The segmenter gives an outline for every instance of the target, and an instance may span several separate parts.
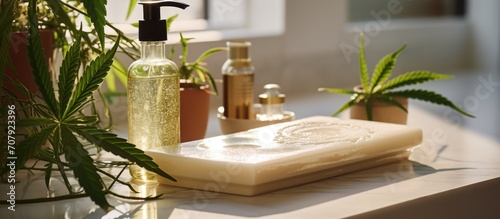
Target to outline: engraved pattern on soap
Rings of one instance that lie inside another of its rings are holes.
[[[313,122],[308,122],[306,123],[297,123],[284,127],[277,131],[274,141],[282,145],[319,145],[337,143],[356,143],[361,141],[365,141],[373,137],[376,133],[372,129],[352,124],[333,123]]]

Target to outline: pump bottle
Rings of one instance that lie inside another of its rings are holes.
[[[180,142],[180,105],[179,70],[175,63],[167,59],[165,54],[165,46],[167,38],[166,27],[166,21],[160,18],[160,7],[176,7],[184,9],[189,6],[183,3],[168,1],[155,1],[153,2],[140,2],[143,6],[144,20],[139,20],[139,40],[141,43],[141,55],[140,59],[132,63],[128,70],[128,86],[127,90],[128,106],[128,141],[134,144],[142,150],[146,150],[152,147],[165,146],[177,146]],[[156,179],[153,174],[136,165],[130,165],[130,174],[135,179],[147,181]]]
[[[255,116],[253,112],[253,99],[254,93],[253,89],[254,79],[254,67],[252,64],[249,54],[249,48],[252,43],[245,41],[231,41],[226,43],[229,49],[228,58],[222,67],[223,83],[223,99],[224,115],[226,118],[237,119],[255,119]]]

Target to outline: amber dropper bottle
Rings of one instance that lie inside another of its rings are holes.
[[[252,64],[249,54],[249,48],[252,43],[245,41],[227,41],[227,47],[229,48],[228,57],[222,68],[223,82],[223,99],[224,115],[226,118],[239,119],[256,119],[253,110],[253,101],[254,91],[253,87],[254,83],[254,67]]]

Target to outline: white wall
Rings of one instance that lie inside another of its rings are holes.
[[[315,92],[316,88],[322,86],[335,86],[348,87],[357,83],[358,66],[357,53],[350,54],[349,61],[341,50],[340,44],[357,45],[357,30],[366,30],[373,26],[369,23],[357,23],[349,25],[346,21],[347,14],[347,1],[311,0],[306,2],[299,0],[286,0],[286,24],[285,33],[279,36],[246,39],[252,42],[251,54],[256,70],[256,89],[260,89],[265,83],[275,82],[280,84],[285,92],[290,94]],[[423,22],[415,28],[401,27],[409,24],[389,20],[390,25],[381,31],[366,34],[365,39],[367,60],[370,71],[382,56],[398,48],[402,43],[407,42],[408,46],[401,55],[396,66],[395,73],[418,69],[424,69],[448,73],[458,73],[488,70],[497,71],[499,63],[500,2],[496,0],[470,0],[469,15],[464,22],[453,20]],[[208,48],[225,45],[225,41],[190,43],[190,57],[193,58]],[[226,58],[225,54],[219,53],[208,59],[208,67],[217,78],[221,78],[220,69]],[[402,9],[410,6],[401,4]],[[185,37],[189,37],[189,33],[185,33]]]
[[[285,93],[289,95],[315,94],[318,87],[326,86],[349,87],[358,83],[358,66],[357,53],[350,55],[350,63],[346,58],[340,47],[341,43],[352,45],[357,45],[357,35],[353,29],[364,29],[370,24],[362,23],[348,26],[346,22],[347,1],[315,0],[305,2],[298,0],[287,0],[286,5],[286,30],[282,36],[257,38],[249,39],[252,43],[251,54],[256,70],[256,92],[260,92],[261,87],[267,83],[277,83],[281,85]],[[452,74],[475,71],[472,68],[477,60],[471,55],[472,35],[467,22],[458,20],[447,20],[440,22],[431,21],[420,25],[416,28],[410,28],[400,27],[406,24],[390,20],[391,25],[382,31],[373,33],[366,47],[366,55],[370,71],[382,56],[397,49],[403,42],[409,42],[408,47],[401,55],[395,70],[395,74],[412,70],[423,69]],[[209,60],[209,67],[217,78],[221,78],[220,67],[226,58],[224,54],[217,54]],[[191,54],[196,54],[208,48],[216,46],[224,46],[226,42],[191,43]],[[491,53],[498,52],[498,46],[490,48]],[[492,40],[494,36],[488,36],[488,42]],[[476,64],[482,66],[486,64],[480,62]],[[491,0],[493,5],[499,2]],[[492,59],[498,57],[487,55]]]
[[[261,93],[264,83],[279,83],[284,93],[291,99],[309,95],[318,95],[317,88],[326,86],[350,88],[358,83],[358,66],[357,53],[352,54],[350,63],[341,49],[340,44],[357,45],[357,35],[353,29],[363,29],[373,27],[373,24],[361,23],[350,25],[346,23],[347,1],[315,0],[306,1],[296,0],[286,0],[286,26],[284,35],[247,39],[252,42],[251,55],[256,68],[255,83],[255,94]],[[416,28],[408,28],[408,24],[390,20],[383,20],[378,25],[391,24],[378,31],[371,31],[366,48],[366,55],[369,69],[372,70],[377,61],[384,55],[395,50],[404,42],[409,42],[408,48],[401,54],[395,69],[395,74],[413,70],[429,70],[453,74],[472,74],[487,71],[498,72],[499,64],[500,2],[496,0],[470,0],[471,11],[466,20],[446,20],[439,22],[432,21],[420,23]],[[220,53],[208,59],[208,67],[216,78],[222,78],[220,69],[226,58],[226,54]],[[191,59],[208,48],[225,45],[225,40],[216,42],[194,43],[190,44]],[[212,98],[212,108],[222,105],[222,96]],[[410,6],[402,4],[403,9]]]
[[[500,0],[469,0],[469,14],[466,18],[423,21],[410,28],[409,23],[390,20],[388,25],[378,32],[372,32],[371,42],[366,46],[366,55],[369,69],[372,70],[377,61],[384,55],[396,49],[404,42],[409,42],[406,50],[402,53],[394,70],[395,74],[413,70],[430,70],[443,73],[454,74],[458,77],[451,81],[428,83],[424,87],[443,94],[478,117],[477,119],[465,119],[464,124],[486,134],[497,135],[500,117],[495,116],[500,106],[500,101],[496,100],[500,94],[497,89],[488,99],[480,101],[477,108],[470,107],[470,97],[474,97],[477,87],[482,85],[477,77],[487,77],[491,74],[497,74],[493,81],[500,81],[500,13]],[[347,61],[340,47],[342,43],[354,45],[357,39],[354,29],[364,29],[371,26],[366,23],[346,24],[347,1],[315,0],[308,1],[286,0],[286,29],[284,35],[276,37],[268,37],[252,39],[252,56],[256,70],[256,93],[261,92],[261,87],[266,83],[279,83],[287,95],[287,108],[297,113],[299,118],[314,115],[328,115],[340,106],[348,98],[316,92],[317,88],[325,86],[348,88],[358,83],[358,66],[357,53],[350,55],[351,62]],[[413,100],[412,105],[422,107],[439,116],[449,109]],[[218,54],[210,60],[210,69],[220,78],[219,69],[225,59],[224,54]],[[224,42],[192,44],[192,47],[205,49],[214,46],[223,46]],[[212,105],[213,109],[221,105],[221,97],[213,98]],[[216,120],[210,122],[212,129],[218,129]],[[403,9],[411,6],[402,4]]]
[[[500,1],[494,0],[470,0],[470,5],[468,19],[469,20],[472,33],[473,55],[477,69],[481,71],[498,71],[500,64],[500,9]]]

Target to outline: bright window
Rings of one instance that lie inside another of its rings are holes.
[[[171,8],[162,8],[162,18],[165,19],[172,15],[179,14],[178,18],[172,25],[171,32],[187,32],[197,41],[204,41],[225,40],[235,38],[246,38],[250,37],[275,35],[283,33],[284,29],[284,22],[285,0],[275,0],[271,1],[261,0],[182,0],[180,1],[190,5],[186,10]],[[142,6],[138,5],[133,10],[129,19],[126,19],[129,1],[115,0],[108,0],[107,7],[108,12],[107,19],[116,25],[120,26],[121,30],[130,35],[136,34],[137,30],[130,27],[130,24],[142,19]],[[175,40],[176,36],[175,34],[170,38]]]
[[[137,21],[143,19],[142,5],[136,5],[130,15],[129,19],[126,19],[127,11],[128,11],[129,1],[117,0],[108,0],[107,5],[107,11],[108,13],[107,18],[109,22],[116,23],[132,23]],[[179,14],[178,20],[190,20],[205,19],[205,0],[184,0],[180,1],[190,5],[186,10],[170,7],[162,7],[161,12],[163,19],[176,14]],[[141,2],[148,2],[143,0],[138,1]]]

